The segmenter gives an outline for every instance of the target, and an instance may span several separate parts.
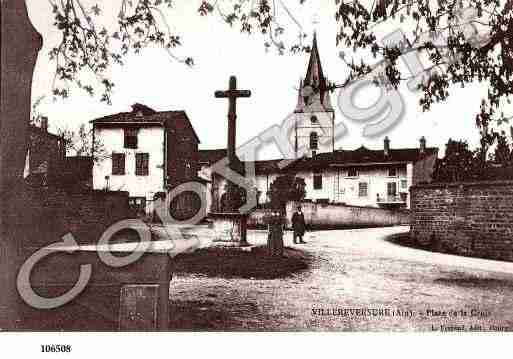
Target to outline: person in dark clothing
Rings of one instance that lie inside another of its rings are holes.
[[[293,241],[296,245],[296,243],[304,244],[307,243],[303,241],[303,237],[305,233],[306,229],[306,225],[304,215],[301,207],[298,207],[296,212],[294,213],[292,217],[293,237]]]

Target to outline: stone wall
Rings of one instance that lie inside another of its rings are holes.
[[[368,207],[362,207],[342,205],[306,202],[300,204],[304,213],[307,226],[312,229],[334,229],[376,227],[381,227],[399,225],[406,225],[410,224],[410,211],[406,210],[390,210]],[[265,210],[258,210],[251,213],[248,222],[248,227],[253,228],[265,228],[264,218],[265,214]],[[290,228],[292,215],[299,204],[291,201],[287,206],[287,227]]]
[[[443,184],[433,184],[416,186],[411,189],[413,219],[412,224],[412,239],[420,245],[426,246],[439,251],[463,255],[513,261],[513,181],[495,181],[487,182]]]
[[[19,200],[9,205],[14,206],[13,215],[9,220],[9,227],[11,231],[15,232],[21,246],[26,247],[39,247],[60,241],[62,236],[72,233],[78,243],[89,244],[97,242],[105,230],[112,224],[123,219],[130,218],[132,214],[128,205],[128,192],[120,192],[91,191],[75,192],[67,192],[60,189],[48,188],[33,188],[29,186],[24,186],[23,190],[19,191]]]

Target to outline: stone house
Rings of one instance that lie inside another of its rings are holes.
[[[42,117],[40,127],[31,125],[29,131],[28,151],[27,151],[24,173],[24,177],[29,183],[40,185],[48,185],[55,182],[59,177],[66,155],[66,146],[63,138],[48,131],[48,118]]]
[[[391,149],[389,140],[385,137],[383,150],[372,150],[362,146],[355,150],[339,150],[297,160],[282,170],[278,167],[279,161],[262,161],[255,163],[255,186],[260,194],[260,202],[266,202],[269,189],[271,184],[278,176],[286,173],[293,174],[304,179],[306,184],[306,200],[329,203],[343,204],[357,206],[392,208],[409,208],[409,190],[411,186],[421,183],[430,183],[438,155],[438,148],[427,148],[425,138],[421,138],[419,148]]]
[[[92,175],[93,165],[93,157],[85,156],[66,156],[66,140],[61,136],[52,133],[48,131],[48,118],[42,117],[40,127],[30,125],[30,133],[29,146],[26,157],[26,163],[24,173],[24,177],[29,184],[37,186],[53,186],[64,190],[75,191],[91,190],[93,186],[93,179]]]
[[[263,204],[269,201],[267,194],[273,181],[281,175],[290,174],[303,178],[306,185],[306,200],[309,201],[369,207],[396,208],[410,208],[409,187],[422,183],[430,183],[438,155],[438,148],[427,148],[425,138],[421,138],[419,148],[390,149],[390,140],[385,137],[384,148],[380,150],[373,150],[363,147],[353,150],[337,150],[299,159],[280,169],[279,165],[282,160],[259,161],[248,164],[255,167],[255,175],[252,179],[258,194],[258,204]],[[210,197],[209,203],[215,210],[224,188],[224,182],[212,175],[210,168],[213,164],[223,158],[224,150],[209,150],[200,152],[201,175],[211,181],[209,189]]]
[[[139,104],[134,104],[131,112],[124,112],[100,118],[92,121],[95,140],[100,140],[109,156],[96,162],[93,169],[93,189],[107,189],[111,191],[128,191],[130,198],[130,204],[141,214],[149,215],[153,213],[153,202],[158,197],[164,196],[169,191],[182,183],[198,180],[198,149],[199,139],[185,111],[170,111],[158,112],[146,106]]]

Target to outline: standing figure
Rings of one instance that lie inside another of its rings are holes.
[[[306,225],[304,215],[302,211],[302,210],[301,206],[297,207],[297,211],[293,214],[292,218],[293,236],[293,241],[296,245],[296,243],[304,244],[307,243],[303,241],[303,237],[305,233],[306,229]],[[298,237],[298,242],[297,240]]]

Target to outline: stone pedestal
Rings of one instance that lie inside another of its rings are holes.
[[[210,213],[209,217],[213,222],[213,242],[218,245],[234,247],[244,247],[249,246],[247,239],[247,215],[236,213]]]
[[[95,245],[60,248],[39,261],[32,271],[30,283],[34,291],[41,296],[48,298],[58,297],[69,291],[78,281],[81,265],[91,265],[92,274],[85,290],[69,303],[54,309],[36,309],[22,302],[22,329],[37,330],[110,331],[147,331],[168,330],[169,320],[169,288],[172,275],[172,258],[167,254],[176,248],[172,241],[156,241],[143,251],[137,249],[138,243],[113,244],[105,247]],[[101,261],[99,253],[108,251],[115,257],[124,257],[138,253],[142,254],[141,258],[129,265],[117,268],[108,265]]]
[[[268,241],[267,239],[268,254],[271,256],[283,256],[284,250],[284,243],[283,239],[284,233],[284,227],[285,219],[280,212],[275,212],[268,215],[266,219],[266,223],[268,224]]]

